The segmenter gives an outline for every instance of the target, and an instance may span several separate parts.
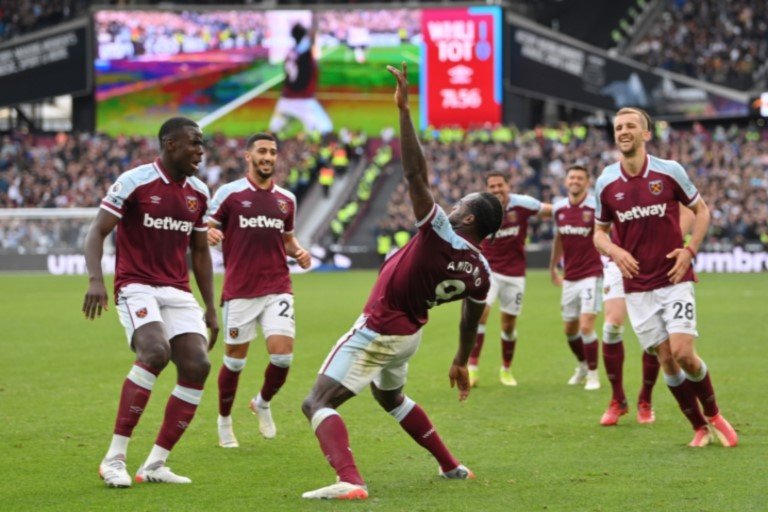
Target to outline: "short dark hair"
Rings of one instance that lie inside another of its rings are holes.
[[[246,149],[250,150],[257,141],[262,140],[269,140],[275,142],[276,145],[278,142],[277,138],[273,134],[265,132],[260,132],[253,135],[247,140],[246,145]]]
[[[307,33],[307,29],[300,23],[295,23],[291,30],[291,35],[297,44],[305,37]]]
[[[490,193],[484,192],[474,194],[470,201],[466,202],[471,213],[475,216],[477,235],[482,239],[497,232],[501,228],[503,217],[503,211],[501,203],[497,197]]]
[[[566,175],[572,171],[580,171],[584,172],[588,178],[590,175],[589,171],[582,165],[578,164],[574,164],[574,165],[569,166],[566,171]]]
[[[161,149],[162,149],[165,140],[175,134],[180,129],[186,127],[192,127],[199,128],[199,125],[194,121],[185,117],[173,117],[164,122],[161,126],[158,134],[158,138]]]
[[[489,171],[485,176],[485,183],[487,184],[489,179],[493,177],[498,177],[503,178],[505,182],[509,182],[509,175],[506,173],[502,171]]]

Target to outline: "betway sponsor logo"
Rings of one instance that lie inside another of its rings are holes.
[[[565,225],[558,228],[558,232],[562,235],[573,235],[582,236],[586,237],[590,235],[592,228],[590,227],[582,227],[569,225]]]
[[[500,229],[496,234],[496,238],[514,237],[519,234],[520,226],[514,226],[508,228]]]
[[[242,228],[254,227],[265,228],[274,228],[282,231],[284,227],[284,221],[281,219],[268,217],[261,215],[254,217],[246,217],[240,214],[239,219],[239,226]]]
[[[173,231],[179,231],[188,234],[192,232],[194,223],[190,221],[178,220],[168,216],[161,218],[154,218],[147,213],[144,214],[143,225],[146,227],[157,229]]]
[[[698,253],[694,268],[696,272],[735,273],[741,273],[760,272],[768,270],[768,253],[764,252],[748,252],[738,247],[729,252]]]
[[[619,222],[623,222],[633,220],[649,217],[664,217],[667,205],[665,204],[656,204],[648,206],[637,206],[625,211],[617,211],[617,214]]]

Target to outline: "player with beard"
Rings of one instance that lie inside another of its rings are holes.
[[[562,288],[561,310],[566,336],[572,347],[571,339],[580,337],[582,341],[582,355],[576,354],[578,362],[577,375],[583,374],[588,378],[584,389],[591,390],[599,389],[599,380],[596,376],[599,354],[599,342],[595,330],[595,321],[601,307],[601,298],[603,266],[600,255],[592,243],[594,219],[595,198],[587,192],[590,182],[589,173],[584,166],[574,165],[567,169],[565,181],[569,196],[553,204],[555,234],[549,267],[553,284]],[[564,264],[564,277],[556,269],[562,257]]]
[[[599,251],[613,260],[622,273],[629,319],[644,350],[652,349],[659,359],[666,383],[695,431],[690,447],[705,447],[715,435],[725,447],[737,446],[738,434],[720,412],[707,365],[696,353],[694,341],[697,336],[692,262],[707,232],[710,216],[708,207],[681,165],[677,161],[663,160],[648,154],[645,146],[651,135],[646,114],[638,108],[623,108],[617,112],[613,122],[615,142],[621,154],[620,160],[604,169],[596,185],[597,206],[594,242]],[[691,238],[685,247],[680,227],[679,203],[691,209],[695,216]],[[612,225],[615,230],[615,242],[608,236]]]
[[[159,131],[161,154],[156,161],[124,172],[110,188],[86,237],[85,256],[90,282],[82,308],[86,318],[93,319],[107,309],[108,300],[101,267],[104,239],[118,226],[116,238],[116,263],[114,291],[118,315],[136,359],[123,384],[112,442],[99,468],[100,477],[111,487],[129,487],[132,481],[126,467],[127,448],[134,429],[144,411],[157,377],[171,360],[177,367],[177,383],[168,401],[162,426],[148,457],[135,476],[136,482],[191,483],[190,479],[173,473],[165,464],[170,452],[192,420],[201,399],[204,384],[210,369],[207,351],[213,347],[219,333],[214,302],[212,262],[206,239],[207,226],[204,221],[209,195],[208,187],[194,176],[203,157],[203,141],[201,128],[193,121],[180,116],[164,122]],[[191,292],[186,253],[190,248],[192,268],[206,308],[204,314]],[[207,340],[206,325],[212,332]]]
[[[308,499],[366,499],[368,491],[352,455],[347,428],[336,409],[369,386],[375,399],[415,441],[431,453],[438,462],[440,476],[451,479],[473,478],[474,474],[457,460],[444,444],[424,410],[403,393],[408,371],[408,362],[418,348],[430,308],[446,302],[463,300],[459,334],[459,346],[448,373],[451,385],[458,387],[460,400],[467,399],[469,392],[467,362],[490,284],[490,270],[477,245],[486,237],[497,231],[501,223],[502,212],[500,202],[491,193],[471,194],[461,199],[449,216],[436,204],[430,190],[426,160],[413,126],[408,101],[407,67],[403,62],[401,71],[388,65],[388,70],[397,80],[395,100],[399,111],[403,170],[419,231],[408,243],[383,264],[363,312],[350,331],[340,339],[328,355],[308,396],[302,404],[302,410],[309,421],[325,456],[337,475],[337,483],[302,494]]]
[[[508,386],[516,386],[517,382],[512,373],[511,368],[517,341],[516,321],[522,310],[525,287],[526,260],[525,255],[525,243],[527,236],[529,219],[536,215],[547,216],[551,214],[552,204],[543,203],[531,196],[511,193],[508,176],[501,172],[493,171],[486,174],[486,191],[497,197],[501,203],[504,213],[502,225],[499,231],[493,235],[493,240],[484,240],[481,246],[484,255],[488,260],[492,270],[491,287],[487,300],[487,305],[479,326],[475,344],[469,360],[470,384],[475,387],[479,381],[479,359],[484,342],[486,323],[492,306],[498,297],[500,304],[502,365],[499,371],[499,377],[502,384]],[[581,355],[581,339],[577,336],[571,345],[576,347]]]
[[[296,259],[302,268],[308,268],[311,260],[309,253],[300,245],[294,234],[296,200],[292,193],[276,185],[273,177],[278,154],[277,141],[271,134],[258,133],[248,138],[244,157],[247,164],[246,177],[222,186],[213,197],[210,208],[208,242],[212,245],[222,244],[225,272],[222,296],[225,337],[225,354],[218,378],[219,398],[218,434],[220,447],[232,448],[239,446],[233,430],[231,412],[241,372],[245,365],[250,343],[256,336],[257,324],[261,327],[269,356],[260,392],[249,402],[250,409],[259,418],[259,429],[264,438],[275,438],[276,428],[271,414],[270,401],[285,383],[292,360],[295,334],[294,303],[286,255]]]

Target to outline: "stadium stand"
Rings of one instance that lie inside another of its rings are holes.
[[[768,3],[745,0],[724,1],[718,0],[687,1],[683,0],[668,0],[666,9],[648,34],[628,50],[628,56],[652,66],[684,74],[699,79],[742,90],[755,86],[755,80],[764,69],[768,53]]]

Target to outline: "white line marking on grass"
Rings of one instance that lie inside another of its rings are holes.
[[[413,62],[418,63],[420,60],[420,56],[411,52],[407,51],[402,51],[402,56],[412,61]]]
[[[241,96],[233,100],[200,119],[198,123],[201,129],[209,125],[243,105],[284,80],[285,74],[282,72],[268,80]]]

